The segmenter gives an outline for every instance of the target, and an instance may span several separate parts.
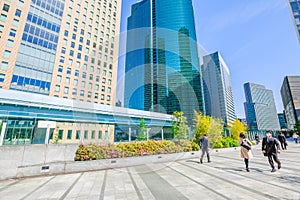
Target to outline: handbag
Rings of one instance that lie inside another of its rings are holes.
[[[251,148],[251,145],[245,140],[243,140],[241,144],[241,146],[247,149],[248,150],[252,149]]]

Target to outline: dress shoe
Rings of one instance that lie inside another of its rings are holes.
[[[271,171],[272,173],[277,171],[275,170],[277,169],[272,169]]]

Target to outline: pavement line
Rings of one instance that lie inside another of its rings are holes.
[[[104,195],[106,184],[107,177],[108,171],[109,170],[105,170],[105,173],[102,186],[101,189],[100,195],[99,199],[102,200],[104,199]]]
[[[225,170],[221,167],[213,166],[209,165],[205,165],[205,167],[213,168],[219,170],[223,170],[221,171],[227,172],[231,174],[238,175],[242,176],[248,179],[251,179],[256,181],[261,182],[262,179],[260,178],[253,178],[253,177],[238,173],[231,171]],[[272,186],[274,186],[279,188],[286,189],[288,191],[292,191],[298,193],[299,193],[299,190],[295,189],[280,185],[273,183],[272,182]],[[260,175],[265,175],[270,177],[280,179],[278,180],[283,180],[287,181],[287,180],[280,177],[273,176],[269,174],[262,174]],[[236,167],[231,165],[230,165],[230,167]],[[195,168],[193,167],[191,168],[197,169],[199,168]],[[293,181],[296,182],[298,181]],[[215,161],[214,163],[216,163]],[[247,174],[249,174],[248,172]]]
[[[263,166],[268,165],[269,165],[268,161],[265,162],[265,164],[262,162],[255,161],[251,160],[251,163],[254,163],[260,165],[265,165]],[[296,168],[287,167],[284,165],[282,165],[282,169],[286,169],[294,171],[298,171],[300,169]],[[231,160],[239,160],[240,162],[240,159],[230,158],[232,157],[220,156],[216,156],[214,157],[218,157]],[[274,164],[276,164],[275,162]]]
[[[244,189],[252,192],[256,194],[259,194],[270,199],[275,199],[280,200],[280,198],[278,198],[278,197],[267,194],[261,192],[245,186],[241,184],[237,183],[227,179],[223,178],[212,173],[207,172],[209,171],[200,170],[202,169],[192,167],[186,164],[177,162],[177,163],[193,169],[209,175],[216,178],[231,184],[237,186],[238,186]]]
[[[73,183],[67,190],[59,199],[59,200],[63,200],[70,192],[79,180],[82,176],[84,173],[81,173],[80,175]]]
[[[151,192],[155,199],[173,199],[184,200],[188,200],[188,198],[181,193],[176,188],[171,185],[163,178],[155,172],[149,167],[145,165],[143,166],[139,166],[135,167],[135,168],[139,175],[146,185]]]
[[[204,184],[203,184],[192,178],[188,176],[173,168],[169,166],[166,167],[168,168],[187,178],[192,181],[198,184],[199,185],[200,185],[205,188],[218,195],[225,199],[230,200],[232,199],[222,194],[217,191],[212,189]]]
[[[37,187],[30,192],[28,194],[21,198],[22,200],[25,199],[35,192],[42,188],[44,186],[56,177],[57,176],[53,176],[53,177],[46,181],[42,184]]]
[[[22,180],[18,180],[5,186],[1,188],[0,187],[0,192],[1,192],[9,188],[9,187],[14,185],[20,182]]]
[[[131,180],[136,192],[137,192],[138,197],[140,200],[144,200],[142,195],[136,184],[136,183],[133,178],[132,174],[127,167],[127,171],[129,175]]]

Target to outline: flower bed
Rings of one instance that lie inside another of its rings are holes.
[[[199,145],[193,142],[188,140],[180,141],[175,141],[177,142],[162,140],[164,141],[157,141],[149,140],[151,141],[139,142],[124,143],[105,145],[98,145],[94,144],[86,145],[80,145],[76,153],[75,161],[81,161],[94,160],[116,158],[120,158],[138,156],[152,155],[161,154],[167,154],[174,153],[195,151],[199,150]]]

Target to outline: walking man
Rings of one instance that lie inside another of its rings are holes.
[[[286,146],[287,146],[285,134],[284,136],[283,132],[282,132],[278,135],[278,139],[281,144],[281,146],[282,150],[286,150],[287,149]]]
[[[270,131],[266,131],[266,137],[263,138],[262,145],[262,153],[266,156],[268,156],[268,160],[271,167],[272,168],[271,172],[275,172],[276,170],[274,164],[274,160],[278,165],[278,169],[282,168],[281,167],[281,163],[279,159],[278,160],[278,155],[280,152],[280,145],[277,139],[272,137],[272,132]]]
[[[293,138],[296,144],[298,143],[298,134],[295,132],[294,131]]]
[[[209,148],[210,148],[209,141],[206,133],[204,136],[204,138],[203,136],[200,140],[200,145],[202,152],[202,154],[200,160],[201,165],[203,162],[203,158],[205,153],[206,153],[208,162],[212,162],[210,161]]]

